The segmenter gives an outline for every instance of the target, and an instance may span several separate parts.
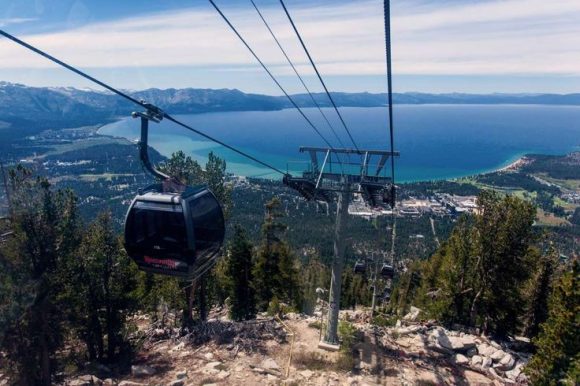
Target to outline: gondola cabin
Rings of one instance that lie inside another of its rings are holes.
[[[129,255],[143,271],[179,277],[185,279],[192,279],[203,273],[214,265],[222,247],[225,231],[224,216],[220,205],[213,193],[205,187],[187,188],[181,193],[164,193],[159,184],[140,193],[133,201],[126,216],[125,229],[125,247]]]
[[[388,279],[392,279],[394,276],[394,269],[392,265],[385,263],[384,263],[381,268],[381,274],[384,278]]]
[[[364,274],[366,270],[366,264],[364,261],[360,260],[357,260],[354,266],[354,273],[357,274]]]

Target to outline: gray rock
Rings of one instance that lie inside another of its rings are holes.
[[[472,357],[478,354],[478,350],[475,348],[471,348],[467,350],[466,355],[471,358]]]
[[[315,374],[310,370],[302,370],[304,371],[300,371],[299,374],[300,376],[308,380],[309,379]]]
[[[499,362],[503,359],[506,354],[505,351],[501,350],[497,350],[497,351],[493,353],[490,357],[494,362]]]
[[[260,367],[264,369],[265,370],[273,370],[279,372],[281,371],[281,369],[277,362],[271,358],[267,358],[261,362]]]
[[[117,385],[120,386],[147,386],[146,384],[137,382],[129,381],[122,381]]]
[[[205,365],[205,368],[208,369],[214,369],[221,365],[222,365],[222,363],[218,361],[213,361],[215,362],[210,362]]]
[[[500,362],[493,367],[499,369],[497,370],[506,371],[511,370],[514,366],[516,361],[512,355],[508,353],[506,353],[503,358],[499,361]]]
[[[179,379],[184,379],[188,377],[188,374],[186,369],[179,371],[176,374],[176,378]]]
[[[483,343],[477,346],[478,354],[482,356],[489,357],[494,354],[497,350],[491,346],[485,343]]]
[[[492,363],[493,363],[491,359],[487,357],[483,357],[483,358],[481,366],[482,369],[485,370],[489,368],[491,368]]]
[[[464,365],[469,363],[471,361],[467,357],[461,354],[456,354],[454,360],[456,364],[460,365]]]
[[[131,372],[133,376],[140,377],[155,375],[156,371],[153,367],[145,365],[134,365],[132,366],[131,367]]]
[[[468,349],[472,349],[476,347],[476,343],[474,338],[471,336],[465,335],[460,338],[463,345],[465,349],[470,350]]]
[[[449,355],[453,354],[452,347],[451,343],[444,330],[440,328],[432,330],[428,337],[428,343],[427,347],[432,350]]]
[[[473,355],[475,356],[471,357],[471,365],[475,367],[476,366],[481,365],[483,361],[483,357],[482,357],[478,355]]]
[[[90,382],[79,379],[76,379],[71,381],[67,384],[70,386],[90,386],[92,385]]]
[[[100,386],[104,383],[100,379],[93,375],[83,375],[74,380],[70,382],[69,383],[70,386]]]
[[[501,346],[497,343],[493,341],[490,341],[490,345],[498,350],[501,350]]]
[[[416,307],[412,306],[410,308],[410,312],[403,317],[403,320],[408,321],[416,321],[419,315],[422,311],[422,310]]]
[[[519,361],[514,367],[514,368],[510,370],[505,372],[506,377],[511,380],[516,381],[520,375],[521,373],[522,375],[523,364]]]
[[[184,380],[180,379],[167,383],[169,384],[166,385],[171,386],[184,386]]]

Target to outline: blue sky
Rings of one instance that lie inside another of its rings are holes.
[[[208,3],[201,0],[0,0],[0,27],[118,87],[132,89],[182,87],[209,88],[237,88],[244,91],[280,95],[279,91]],[[549,92],[560,93],[580,92],[580,0],[392,0],[393,29],[394,91],[491,93],[496,92],[523,93]],[[382,0],[285,0],[330,89],[337,91],[359,91],[382,92],[386,89],[382,8]],[[96,87],[84,80],[59,68],[4,39],[0,39],[0,80],[39,86]],[[248,0],[215,0],[290,92],[302,92],[301,88]],[[277,0],[255,0],[313,90],[321,90]]]

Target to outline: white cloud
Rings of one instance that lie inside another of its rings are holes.
[[[23,23],[37,20],[33,18],[9,18],[7,19],[0,19],[0,28],[3,27],[10,25]]]
[[[460,74],[464,75],[499,74],[542,74],[579,75],[580,68],[580,0],[505,0],[483,1],[459,5],[455,2],[406,1],[393,4],[393,48],[394,70],[399,74]],[[188,66],[219,67],[234,70],[255,71],[254,60],[219,16],[209,6],[89,25],[81,28],[48,34],[24,36],[25,40],[72,64],[82,67],[157,67]],[[385,72],[382,0],[367,0],[338,5],[312,6],[298,9],[289,4],[291,12],[322,72],[326,75],[377,75]],[[270,63],[278,74],[290,74],[291,72],[253,9],[227,8],[223,9],[266,63]],[[280,8],[268,6],[263,12],[303,73],[312,73],[308,63]],[[51,64],[4,39],[0,41],[0,68],[45,68]]]

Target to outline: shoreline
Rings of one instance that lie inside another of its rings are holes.
[[[489,173],[500,172],[518,171],[521,167],[526,165],[530,163],[531,161],[532,160],[525,155],[518,157],[515,161],[514,161],[502,167],[495,169]]]

